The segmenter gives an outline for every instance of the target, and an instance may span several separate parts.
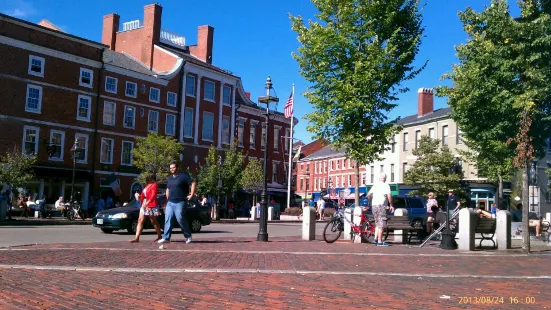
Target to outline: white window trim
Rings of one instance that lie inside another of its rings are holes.
[[[118,90],[118,78],[113,77],[109,76],[106,76],[105,81],[104,87],[105,91],[106,92],[110,93],[117,94]],[[113,91],[107,89],[107,80],[110,79],[114,79],[115,81],[115,90]]]
[[[190,74],[186,74],[186,88],[185,90],[186,96],[195,97],[196,97],[197,87],[197,80],[196,76]],[[193,94],[189,94],[187,91],[187,84],[188,86],[187,79],[188,77],[193,78],[194,81],[193,86],[194,84],[193,90]]]
[[[114,126],[115,126],[116,122],[116,104],[115,102],[105,101],[104,100],[104,104],[102,116],[103,125]],[[113,106],[113,124],[105,123],[105,117],[104,119],[105,112],[105,108],[106,104],[112,104]]]
[[[102,136],[101,140],[100,149],[100,163],[105,164],[112,164],[113,162],[114,143],[114,139],[110,138],[103,138]],[[110,161],[102,161],[102,151],[103,141],[105,140],[111,140],[112,143],[111,144]]]
[[[29,55],[29,61],[28,70],[28,74],[39,77],[44,77],[45,65],[45,59],[42,57],[31,55]],[[32,61],[33,59],[40,60],[42,64],[41,68],[41,72],[35,72],[31,70],[32,66]]]
[[[75,136],[75,140],[78,138],[82,137],[85,138],[85,151],[84,160],[77,160],[76,162],[78,163],[85,164],[87,163],[88,147],[88,135],[79,133],[76,133]]]
[[[222,96],[222,101],[224,101],[224,91],[225,89],[229,89],[229,95],[230,93],[229,98],[230,102],[226,103],[227,102],[223,102],[223,105],[227,106],[231,106],[232,95],[232,91],[231,87],[224,85],[223,88],[222,93],[223,91]]]
[[[203,123],[201,132],[202,134],[202,138],[201,136],[202,141],[213,142],[214,142],[214,113],[206,111],[203,111]],[[212,131],[211,129],[212,135],[212,139],[208,139],[204,138],[204,123],[205,115],[208,114],[212,115]]]
[[[29,84],[27,86],[27,90],[25,100],[25,111],[27,112],[41,114],[41,110],[43,94],[43,88],[40,86]],[[34,88],[39,89],[40,95],[39,97],[38,108],[35,110],[28,108],[28,104],[29,90],[30,88]]]
[[[229,145],[231,141],[231,119],[229,116],[223,115],[222,118],[222,131],[221,131],[223,135],[222,139],[221,139],[223,144],[225,145]],[[228,132],[226,136],[226,132],[224,132],[224,120],[227,120],[228,122]],[[225,138],[227,137],[228,141],[224,141],[224,137]]]
[[[151,132],[158,133],[159,125],[159,112],[155,110],[149,110],[148,113],[148,119],[147,128],[148,132]],[[151,114],[152,112],[156,112],[157,114],[156,129],[154,130],[150,130],[149,127],[149,123],[151,119]]]
[[[26,139],[26,133],[28,129],[37,131],[36,132],[36,140],[34,148],[34,154],[38,154],[38,146],[40,139],[39,140],[40,128],[38,127],[25,125],[23,129],[22,147],[21,150],[23,155],[26,155],[25,143]]]
[[[215,103],[216,93],[216,86],[215,82],[209,80],[205,80],[204,83],[204,89],[203,98],[206,102],[207,101]],[[206,95],[206,88],[207,83],[211,83],[213,86],[213,99],[207,98]]]
[[[61,141],[60,152],[60,156],[61,157],[57,158],[52,157],[48,159],[51,161],[63,161],[63,157],[65,140],[65,133],[64,131],[56,130],[52,129],[51,131],[50,129],[50,135],[49,142],[51,146],[52,142],[53,134],[61,134]]]
[[[88,69],[84,68],[80,68],[79,79],[79,85],[84,87],[91,88],[93,87],[93,77],[94,73],[93,70]],[[82,74],[83,72],[87,72],[90,73],[90,83],[88,84],[82,82]]]
[[[133,166],[133,158],[132,151],[134,147],[134,142],[126,140],[123,140],[121,143],[121,166]],[[132,147],[130,155],[130,164],[124,163],[123,160],[124,151],[123,153],[125,143],[129,143],[133,146]]]
[[[82,121],[90,122],[91,108],[92,103],[91,98],[90,96],[80,95],[78,95],[77,100],[77,108],[76,119]],[[86,99],[88,100],[88,104],[87,117],[85,118],[79,116],[79,114],[80,102],[81,98]]]
[[[159,88],[151,87],[150,86],[149,97],[149,101],[152,102],[156,103],[160,103],[161,91]],[[152,100],[151,96],[153,91],[154,90],[158,91],[158,93],[157,100]]]
[[[256,130],[258,122],[252,121],[250,122],[249,139],[249,149],[256,150],[256,139],[257,137]],[[251,140],[250,138],[251,132],[254,132],[254,140]]]
[[[177,93],[171,92],[167,92],[167,106],[176,107],[177,105],[178,96]],[[175,99],[174,101],[174,105],[169,104],[169,97],[172,93],[173,94]]]
[[[237,129],[238,147],[244,148],[245,132],[245,128],[246,118],[239,117],[237,123]],[[239,130],[241,123],[242,122],[243,122],[242,139],[243,140],[239,141]],[[249,133],[249,138],[250,136],[250,131]]]
[[[167,113],[165,116],[165,135],[173,136],[175,135],[176,125],[176,115],[174,114]],[[168,125],[168,117],[170,116],[174,117],[174,121],[172,131],[174,132],[171,134],[167,133],[166,128],[167,123]]]
[[[194,120],[194,110],[193,108],[185,107],[184,110],[184,138],[193,138]],[[192,114],[191,121],[191,131],[190,135],[186,135],[185,130],[185,122],[187,121],[185,118],[185,110],[191,110],[191,116]]]
[[[127,105],[125,105],[123,115],[123,127],[126,128],[131,129],[135,129],[136,117],[136,107],[131,106]],[[128,108],[132,108],[134,111],[133,116],[134,114],[132,125],[132,127],[130,127],[126,126],[126,121],[125,123],[126,115],[126,111]]]
[[[138,89],[137,88],[137,83],[128,81],[126,81],[125,86],[125,90],[124,92],[126,97],[135,98],[137,98]],[[134,84],[135,86],[135,91],[134,95],[130,95],[127,93],[127,89],[129,84]]]

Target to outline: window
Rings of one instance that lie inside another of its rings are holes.
[[[404,177],[405,179],[405,174],[407,171],[407,163],[403,163],[403,171]]]
[[[411,208],[421,209],[424,208],[423,202],[420,199],[416,198],[407,198],[408,202],[408,207]]]
[[[273,163],[272,161],[272,182],[274,183],[278,183],[278,165],[279,163],[274,161]]]
[[[75,134],[75,140],[77,143],[78,148],[82,151],[76,153],[76,161],[80,163],[86,163],[87,161],[88,141],[88,135],[82,134]]]
[[[370,183],[374,183],[374,166],[370,166],[370,172],[371,170],[370,179]]]
[[[223,89],[223,104],[230,105],[231,105],[231,88],[227,86],[224,86]]]
[[[77,117],[77,120],[86,121],[90,121],[91,100],[91,97],[82,95],[78,95]]]
[[[318,172],[318,164],[316,161],[314,164],[315,169],[314,167],[314,173],[317,174]]]
[[[274,129],[274,140],[273,144],[274,152],[279,152],[279,146],[280,132],[280,128],[276,127]]]
[[[263,123],[262,129],[261,144],[261,149],[264,150],[266,146],[267,135],[266,134],[266,128]]]
[[[27,85],[27,91],[26,100],[25,111],[28,112],[37,113],[41,113],[42,94],[42,87],[40,86],[31,85]]]
[[[132,166],[133,157],[132,152],[134,143],[130,141],[122,141],[121,163],[121,165],[130,166]]]
[[[336,179],[336,186],[337,188],[340,187],[340,176],[336,176],[335,181]]]
[[[50,146],[56,147],[51,157],[49,158],[52,160],[63,160],[63,153],[64,147],[65,133],[62,131],[55,130],[51,130],[50,133]]]
[[[421,136],[421,131],[419,130],[417,130],[415,134],[415,149],[419,148],[419,144]]]
[[[448,145],[448,127],[447,125],[442,127],[442,145]]]
[[[381,174],[384,173],[384,165],[380,165],[380,172]]]
[[[456,144],[463,144],[463,133],[459,127],[457,127],[457,139]]]
[[[107,92],[116,94],[117,93],[117,89],[118,79],[116,78],[111,77],[107,76],[105,80],[105,91]]]
[[[116,109],[116,104],[111,102],[104,102],[103,115],[103,124],[106,125],[115,125]]]
[[[351,167],[351,160],[349,159],[347,160],[348,166],[349,170]]]
[[[390,182],[394,182],[394,164],[391,164],[390,167]]]
[[[395,153],[395,148],[396,142],[394,136],[391,141],[391,153]]]
[[[113,146],[114,140],[109,138],[102,138],[101,142],[101,146],[100,163],[107,164],[112,164],[113,156]]]
[[[195,76],[191,75],[186,75],[186,95],[193,96],[193,98],[196,94],[196,81]]]
[[[222,143],[225,144],[229,144],[230,140],[230,117],[228,116],[223,116],[222,119]]]
[[[213,142],[213,124],[214,114],[210,112],[203,112],[202,136],[202,140]]]
[[[204,98],[205,100],[214,102],[215,100],[215,83],[211,81],[206,80],[204,84]]]
[[[126,128],[129,128],[134,129],[135,125],[135,111],[136,113],[135,107],[129,106],[125,106],[124,118],[124,122],[123,126]]]
[[[24,127],[23,144],[22,153],[26,155],[30,155],[37,154],[38,152],[39,131],[39,127],[25,126]]]
[[[29,56],[29,61],[28,74],[40,77],[44,77],[44,70],[45,62],[44,58],[36,56],[30,55]]]
[[[431,139],[435,139],[435,132],[434,128],[429,128],[429,136]]]
[[[150,87],[149,101],[151,102],[158,103],[160,102],[160,91],[158,88]]]
[[[158,111],[150,110],[148,114],[148,131],[151,132],[158,132],[158,125],[159,115]]]
[[[194,110],[195,109],[186,107],[184,110],[184,137],[191,138],[192,138],[193,130],[194,114]]]
[[[93,82],[93,71],[88,69],[82,68],[80,70],[80,74],[79,85],[85,87],[92,88]]]
[[[302,177],[300,180],[300,189],[303,190],[304,190],[304,180]]]
[[[136,98],[137,96],[137,84],[133,82],[128,82],[127,80],[126,84],[125,95],[129,97]]]
[[[408,151],[408,133],[404,133],[403,136],[403,151]]]
[[[169,106],[176,107],[177,103],[177,94],[173,92],[167,92],[167,105]]]
[[[249,148],[251,149],[255,149],[256,143],[256,128],[257,122],[255,122],[251,121],[250,126],[250,135]]]
[[[366,184],[366,173],[362,173],[361,176],[361,184],[364,185]]]
[[[351,186],[352,186],[352,175],[348,175],[348,185]]]
[[[324,171],[323,170],[324,173],[327,172],[327,163],[325,160],[323,163],[323,169]]]
[[[238,146],[243,147],[244,143],[244,131],[245,119],[240,118],[238,121]]]
[[[165,134],[168,135],[175,135],[175,131],[176,117],[175,115],[166,113],[165,124]]]

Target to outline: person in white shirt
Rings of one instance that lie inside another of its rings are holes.
[[[62,215],[64,218],[66,213],[65,206],[66,205],[63,200],[63,195],[62,197],[61,195],[55,203],[55,208],[60,211],[61,211]]]
[[[390,187],[386,182],[386,174],[382,173],[379,179],[379,182],[375,183],[368,193],[367,197],[371,201],[372,211],[375,221],[376,228],[375,231],[375,237],[374,241],[376,242],[377,246],[389,246],[385,241],[384,243],[382,237],[384,229],[387,225],[386,210],[389,209],[392,214],[394,210],[392,198]]]
[[[317,203],[318,211],[320,218],[320,220],[324,220],[324,216],[325,202],[322,197],[320,197]]]

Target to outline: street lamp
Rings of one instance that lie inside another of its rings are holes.
[[[264,113],[265,119],[264,125],[265,127],[265,134],[262,138],[264,142],[264,146],[263,177],[263,189],[261,195],[261,207],[260,218],[259,231],[257,237],[257,241],[268,242],[267,223],[268,202],[267,191],[267,153],[268,147],[267,138],[269,126],[269,109],[270,103],[276,103],[280,100],[276,97],[270,95],[270,91],[273,89],[273,85],[270,76],[268,76],[265,84],[266,92],[266,96],[260,97],[258,99],[259,103],[266,104],[266,109]]]
[[[73,163],[72,180],[71,190],[70,203],[74,202],[73,201],[74,195],[74,187],[75,177],[76,163],[77,157],[79,154],[81,150],[78,146],[78,141],[79,140],[75,139],[74,143],[71,149],[70,150],[72,154]]]
[[[449,229],[449,203],[446,203],[446,218],[445,227],[442,233],[442,237],[440,247],[442,249],[452,250],[456,249],[455,242],[455,233]],[[459,155],[455,155],[455,159],[453,164],[450,168],[450,174],[457,174],[462,178],[462,170],[461,163]],[[461,179],[460,185],[463,183]]]

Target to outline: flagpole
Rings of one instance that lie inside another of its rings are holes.
[[[291,119],[290,129],[289,146],[289,159],[288,166],[289,164],[288,171],[288,180],[287,185],[288,183],[287,203],[287,207],[290,207],[291,195],[291,190],[292,168],[292,157],[293,141],[293,137],[294,115],[294,88],[295,86],[293,82],[292,89],[293,109],[291,115],[290,119]]]

